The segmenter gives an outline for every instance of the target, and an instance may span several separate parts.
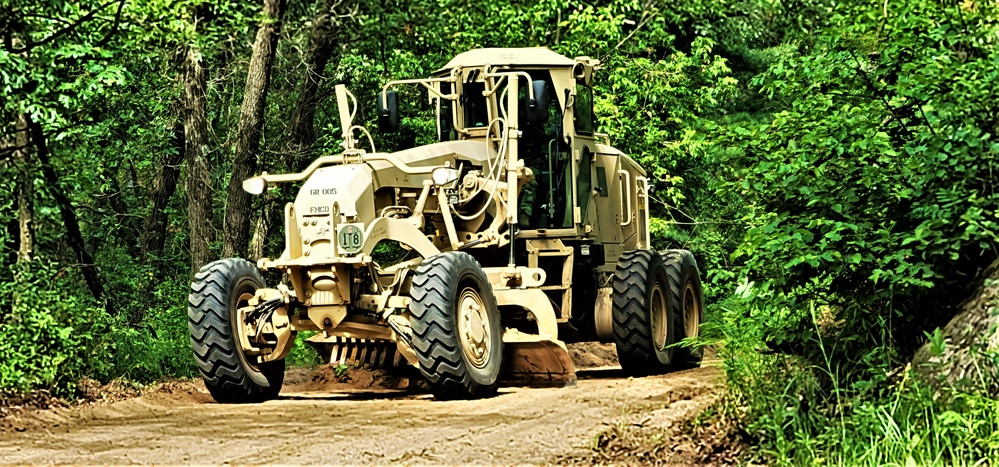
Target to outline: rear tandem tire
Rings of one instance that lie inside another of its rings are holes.
[[[205,266],[196,274],[189,297],[189,325],[194,356],[207,389],[216,401],[222,403],[245,403],[260,402],[275,398],[283,385],[285,363],[283,360],[252,365],[242,351],[238,336],[236,310],[243,305],[240,296],[251,295],[265,284],[261,274],[253,264],[243,259],[232,258],[216,261]]]
[[[418,359],[420,372],[438,399],[465,399],[487,397],[496,394],[503,351],[502,332],[497,304],[488,277],[474,258],[465,252],[447,252],[427,258],[418,268],[412,284],[409,310],[411,314],[412,346]]]
[[[704,320],[704,305],[703,292],[696,260],[691,252],[687,250],[676,249],[660,252],[666,267],[669,284],[669,297],[667,301],[673,309],[676,316],[680,319],[679,338],[686,338],[697,337],[699,333],[699,326]],[[674,351],[673,368],[679,370],[699,367],[703,357],[703,348],[678,346]]]
[[[621,255],[613,279],[612,305],[613,331],[618,357],[623,370],[630,375],[660,374],[670,370],[674,362],[675,350],[673,346],[679,339],[682,320],[675,312],[675,307],[669,306],[669,281],[666,266],[658,253],[650,250],[632,250]]]

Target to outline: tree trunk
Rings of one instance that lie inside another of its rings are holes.
[[[28,262],[32,259],[34,238],[33,229],[33,207],[34,177],[27,160],[25,149],[19,149],[13,157],[18,168],[17,191],[19,237],[17,259],[18,263]],[[19,114],[16,121],[16,134],[14,143],[17,147],[26,148],[29,140],[27,115]]]
[[[210,247],[215,240],[215,231],[213,227],[212,190],[210,168],[207,160],[208,128],[206,113],[206,97],[207,73],[201,62],[200,50],[192,48],[186,52],[183,75],[184,129],[186,172],[186,188],[188,203],[188,213],[192,274],[214,258]]]
[[[160,168],[154,181],[150,197],[151,206],[144,222],[142,237],[141,257],[144,263],[150,255],[156,258],[162,255],[164,246],[167,217],[165,209],[176,188],[180,172],[180,165],[183,161],[185,150],[184,126],[179,121],[175,126],[172,137],[172,143],[173,151],[169,151],[163,156]],[[154,266],[158,266],[158,259],[153,259]]]
[[[259,26],[253,47],[239,120],[235,156],[228,191],[225,218],[224,241],[224,257],[246,256],[249,238],[250,210],[250,195],[242,190],[242,181],[255,173],[257,169],[257,160],[264,120],[265,104],[280,26],[280,20],[286,6],[285,0],[264,0],[264,9],[265,19]]]
[[[271,230],[271,221],[272,217],[270,213],[273,210],[269,207],[274,203],[268,200],[260,211],[259,215],[257,216],[254,228],[254,234],[250,242],[249,257],[258,259],[265,256],[265,249],[268,236]]]
[[[999,350],[999,258],[983,272],[972,297],[960,305],[959,312],[940,332],[943,344],[942,348],[934,348],[933,339],[917,351],[911,365],[923,381],[937,387],[948,387],[971,392],[984,393],[992,397],[999,397],[999,368],[994,357]]]
[[[19,225],[19,219],[12,216],[6,221],[6,238],[4,244],[7,254],[0,270],[0,282],[11,282],[15,279],[11,273],[11,266],[18,262],[18,249]]]
[[[312,150],[316,137],[314,127],[315,111],[318,105],[317,95],[324,76],[325,70],[332,60],[334,66],[339,58],[339,54],[334,55],[340,40],[339,10],[350,10],[354,0],[328,0],[324,9],[313,21],[314,26],[310,38],[310,46],[305,75],[300,86],[297,101],[287,128],[284,148],[286,171],[300,172],[313,160]]]
[[[79,266],[89,290],[96,300],[101,301],[105,299],[103,285],[99,276],[99,271],[92,257],[87,250],[81,231],[78,218],[70,200],[62,190],[59,184],[60,178],[50,163],[46,137],[40,123],[27,119],[33,145],[36,149],[35,154],[41,167],[48,191],[56,201],[66,229],[66,238],[67,242],[74,252]],[[105,307],[110,314],[115,314],[109,299],[105,303]]]
[[[315,112],[319,102],[317,96],[325,74],[325,70],[331,63],[335,65],[340,55],[335,53],[340,42],[340,23],[338,19],[343,11],[351,11],[355,6],[355,0],[327,0],[322,11],[314,18],[305,73],[300,85],[296,104],[285,134],[282,163],[285,172],[299,172],[305,168],[314,157],[313,149],[316,138],[314,126]],[[249,253],[250,258],[259,258],[264,256],[266,243],[276,224],[282,216],[282,200],[278,200],[269,192],[264,199],[264,204],[257,216]]]

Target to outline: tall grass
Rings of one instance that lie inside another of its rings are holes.
[[[762,461],[778,465],[912,466],[935,465],[999,465],[999,402],[987,396],[987,384],[965,391],[949,388],[935,389],[917,379],[908,366],[891,371],[887,364],[865,369],[865,378],[844,374],[857,363],[846,364],[839,359],[827,340],[817,337],[812,341],[822,358],[818,365],[800,356],[768,352],[762,343],[765,330],[759,328],[758,320],[746,319],[754,311],[737,308],[742,304],[731,301],[723,305],[725,317],[710,324],[708,333],[724,344],[720,350],[728,383],[728,394],[722,403],[721,412],[735,418]],[[816,310],[813,303],[808,313],[819,337]]]

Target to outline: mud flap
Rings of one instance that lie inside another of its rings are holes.
[[[577,379],[575,368],[567,351],[561,343],[550,340],[544,340],[504,342],[504,352],[503,365],[500,375],[500,386],[559,387],[575,385]]]

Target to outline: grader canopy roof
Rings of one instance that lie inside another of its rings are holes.
[[[574,65],[575,61],[552,51],[544,47],[536,47],[532,48],[487,48],[477,49],[462,53],[456,56],[441,69],[450,69],[458,66],[465,67],[476,67],[486,65],[500,66],[505,65],[536,66],[563,66],[570,67]]]

